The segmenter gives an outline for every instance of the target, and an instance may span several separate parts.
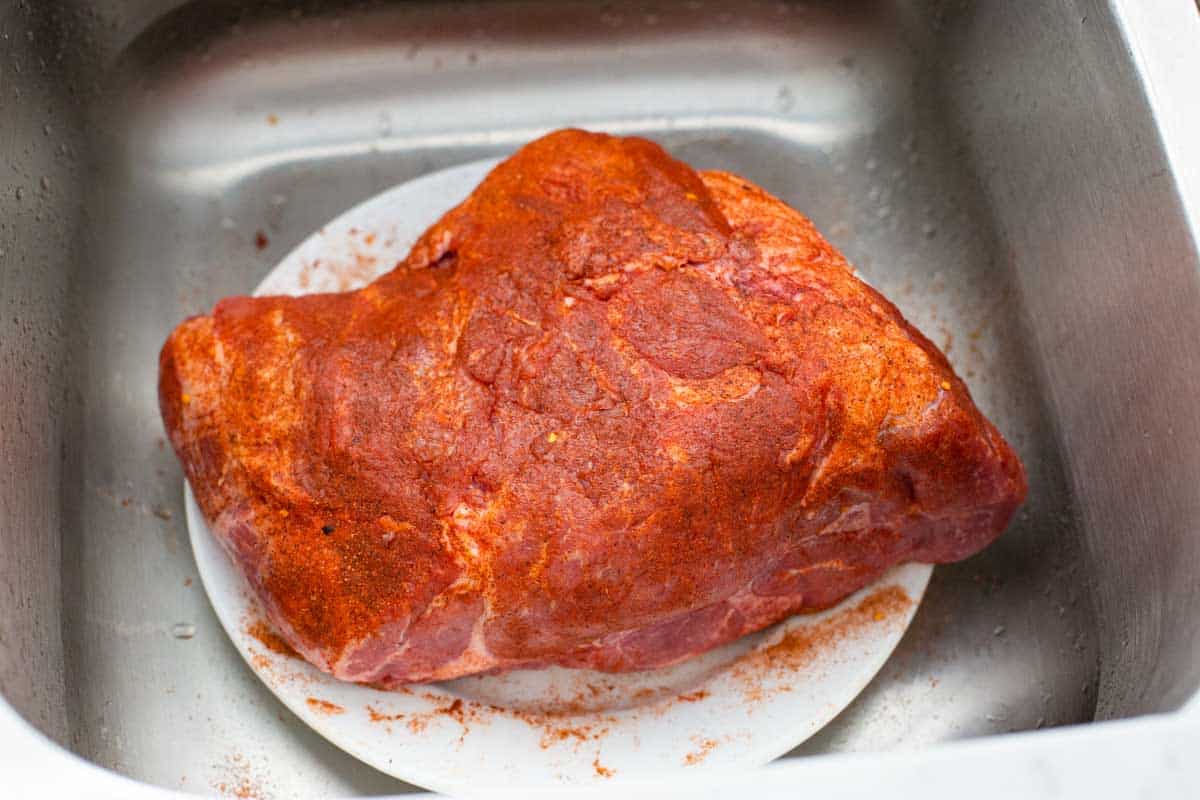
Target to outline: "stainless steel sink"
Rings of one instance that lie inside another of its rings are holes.
[[[801,760],[839,751],[881,751],[1174,710],[1200,686],[1200,257],[1120,3],[640,3],[264,3],[48,0],[0,7],[0,693],[33,726],[84,759],[157,787],[284,797],[401,792],[405,787],[342,754],[299,723],[256,680],[224,637],[199,585],[183,524],[180,470],[162,438],[155,393],[158,348],[173,325],[225,295],[248,292],[283,254],[339,211],[394,184],[444,166],[504,153],[546,130],[569,125],[650,136],[693,165],[743,173],[805,212],[950,357],[983,408],[1018,448],[1030,472],[1031,498],[1006,536],[978,558],[938,570],[914,625],[882,674],[833,724],[790,756]],[[172,635],[177,622],[195,626],[190,639]]]

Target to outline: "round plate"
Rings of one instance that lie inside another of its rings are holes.
[[[433,790],[462,795],[481,793],[491,787],[549,787],[653,779],[662,780],[708,768],[760,765],[790,750],[831,720],[866,686],[896,646],[915,613],[933,568],[927,565],[905,564],[825,613],[799,616],[668,669],[618,675],[557,668],[526,670],[387,691],[337,681],[298,658],[270,631],[246,581],[210,534],[189,487],[185,486],[187,522],[200,576],[223,627],[254,672],[295,714],[341,749],[391,775]],[[483,161],[441,171],[395,187],[346,212],[300,245],[269,274],[255,292],[259,295],[342,291],[362,286],[403,259],[419,234],[475,187],[496,162]]]

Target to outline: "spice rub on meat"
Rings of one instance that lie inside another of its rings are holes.
[[[731,173],[694,171],[649,141],[567,130],[536,140],[499,165],[466,200],[427,231],[403,263],[360,291],[299,297],[232,297],[176,328],[161,351],[160,402],[166,428],[212,531],[249,579],[275,625],[305,659],[343,679],[388,685],[548,664],[616,671],[666,666],[802,611],[829,607],[899,562],[948,562],[969,556],[999,536],[1026,494],[1023,467],[940,353],[885,298],[862,282],[805,217]]]

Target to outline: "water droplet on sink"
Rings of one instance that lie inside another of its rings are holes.
[[[386,111],[380,111],[378,118],[378,130],[380,136],[386,138],[391,136],[393,131],[393,123],[390,113]]]
[[[790,88],[786,86],[782,86],[777,90],[776,97],[776,105],[780,111],[785,112],[791,111],[794,107],[795,103],[795,98]]]
[[[23,187],[17,186],[15,189],[15,198],[18,202],[22,201],[24,192],[23,191]]]
[[[196,632],[196,625],[189,623],[177,623],[171,627],[171,633],[175,638],[184,640],[193,638]]]
[[[926,222],[922,227],[922,234],[928,238],[932,238],[936,233],[936,226],[930,222]]]
[[[270,201],[273,206],[281,206],[286,204],[288,199],[286,195],[280,194],[272,194]]]
[[[236,224],[233,219],[227,217],[223,217],[220,222],[220,227],[225,230],[232,230],[236,228]]]
[[[878,165],[877,160],[873,157],[869,157],[865,163],[865,167],[867,171],[872,172],[876,170]]]
[[[48,177],[43,176],[40,181],[41,188],[44,190],[49,190],[50,186],[50,182]]]

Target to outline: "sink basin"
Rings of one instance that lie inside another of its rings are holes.
[[[1030,499],[1006,535],[978,558],[939,568],[905,641],[868,689],[832,724],[784,760],[799,770],[840,752],[924,751],[940,744],[1175,711],[1200,689],[1200,347],[1200,267],[1188,194],[1148,77],[1160,73],[1137,48],[1149,22],[1131,4],[835,3],[266,3],[50,0],[0,9],[0,547],[0,695],[31,726],[57,745],[37,750],[48,766],[77,757],[152,788],[271,797],[394,794],[410,789],[339,752],[293,718],[252,675],[225,637],[200,587],[184,529],[180,470],[164,439],[156,404],[157,351],[171,327],[229,294],[248,293],[285,253],[337,213],[399,182],[454,164],[505,154],[547,130],[570,125],[653,138],[694,166],[739,172],[801,209],[947,356],[1029,467]],[[0,742],[35,735],[0,715]],[[1179,24],[1195,26],[1195,9],[1181,2]]]

